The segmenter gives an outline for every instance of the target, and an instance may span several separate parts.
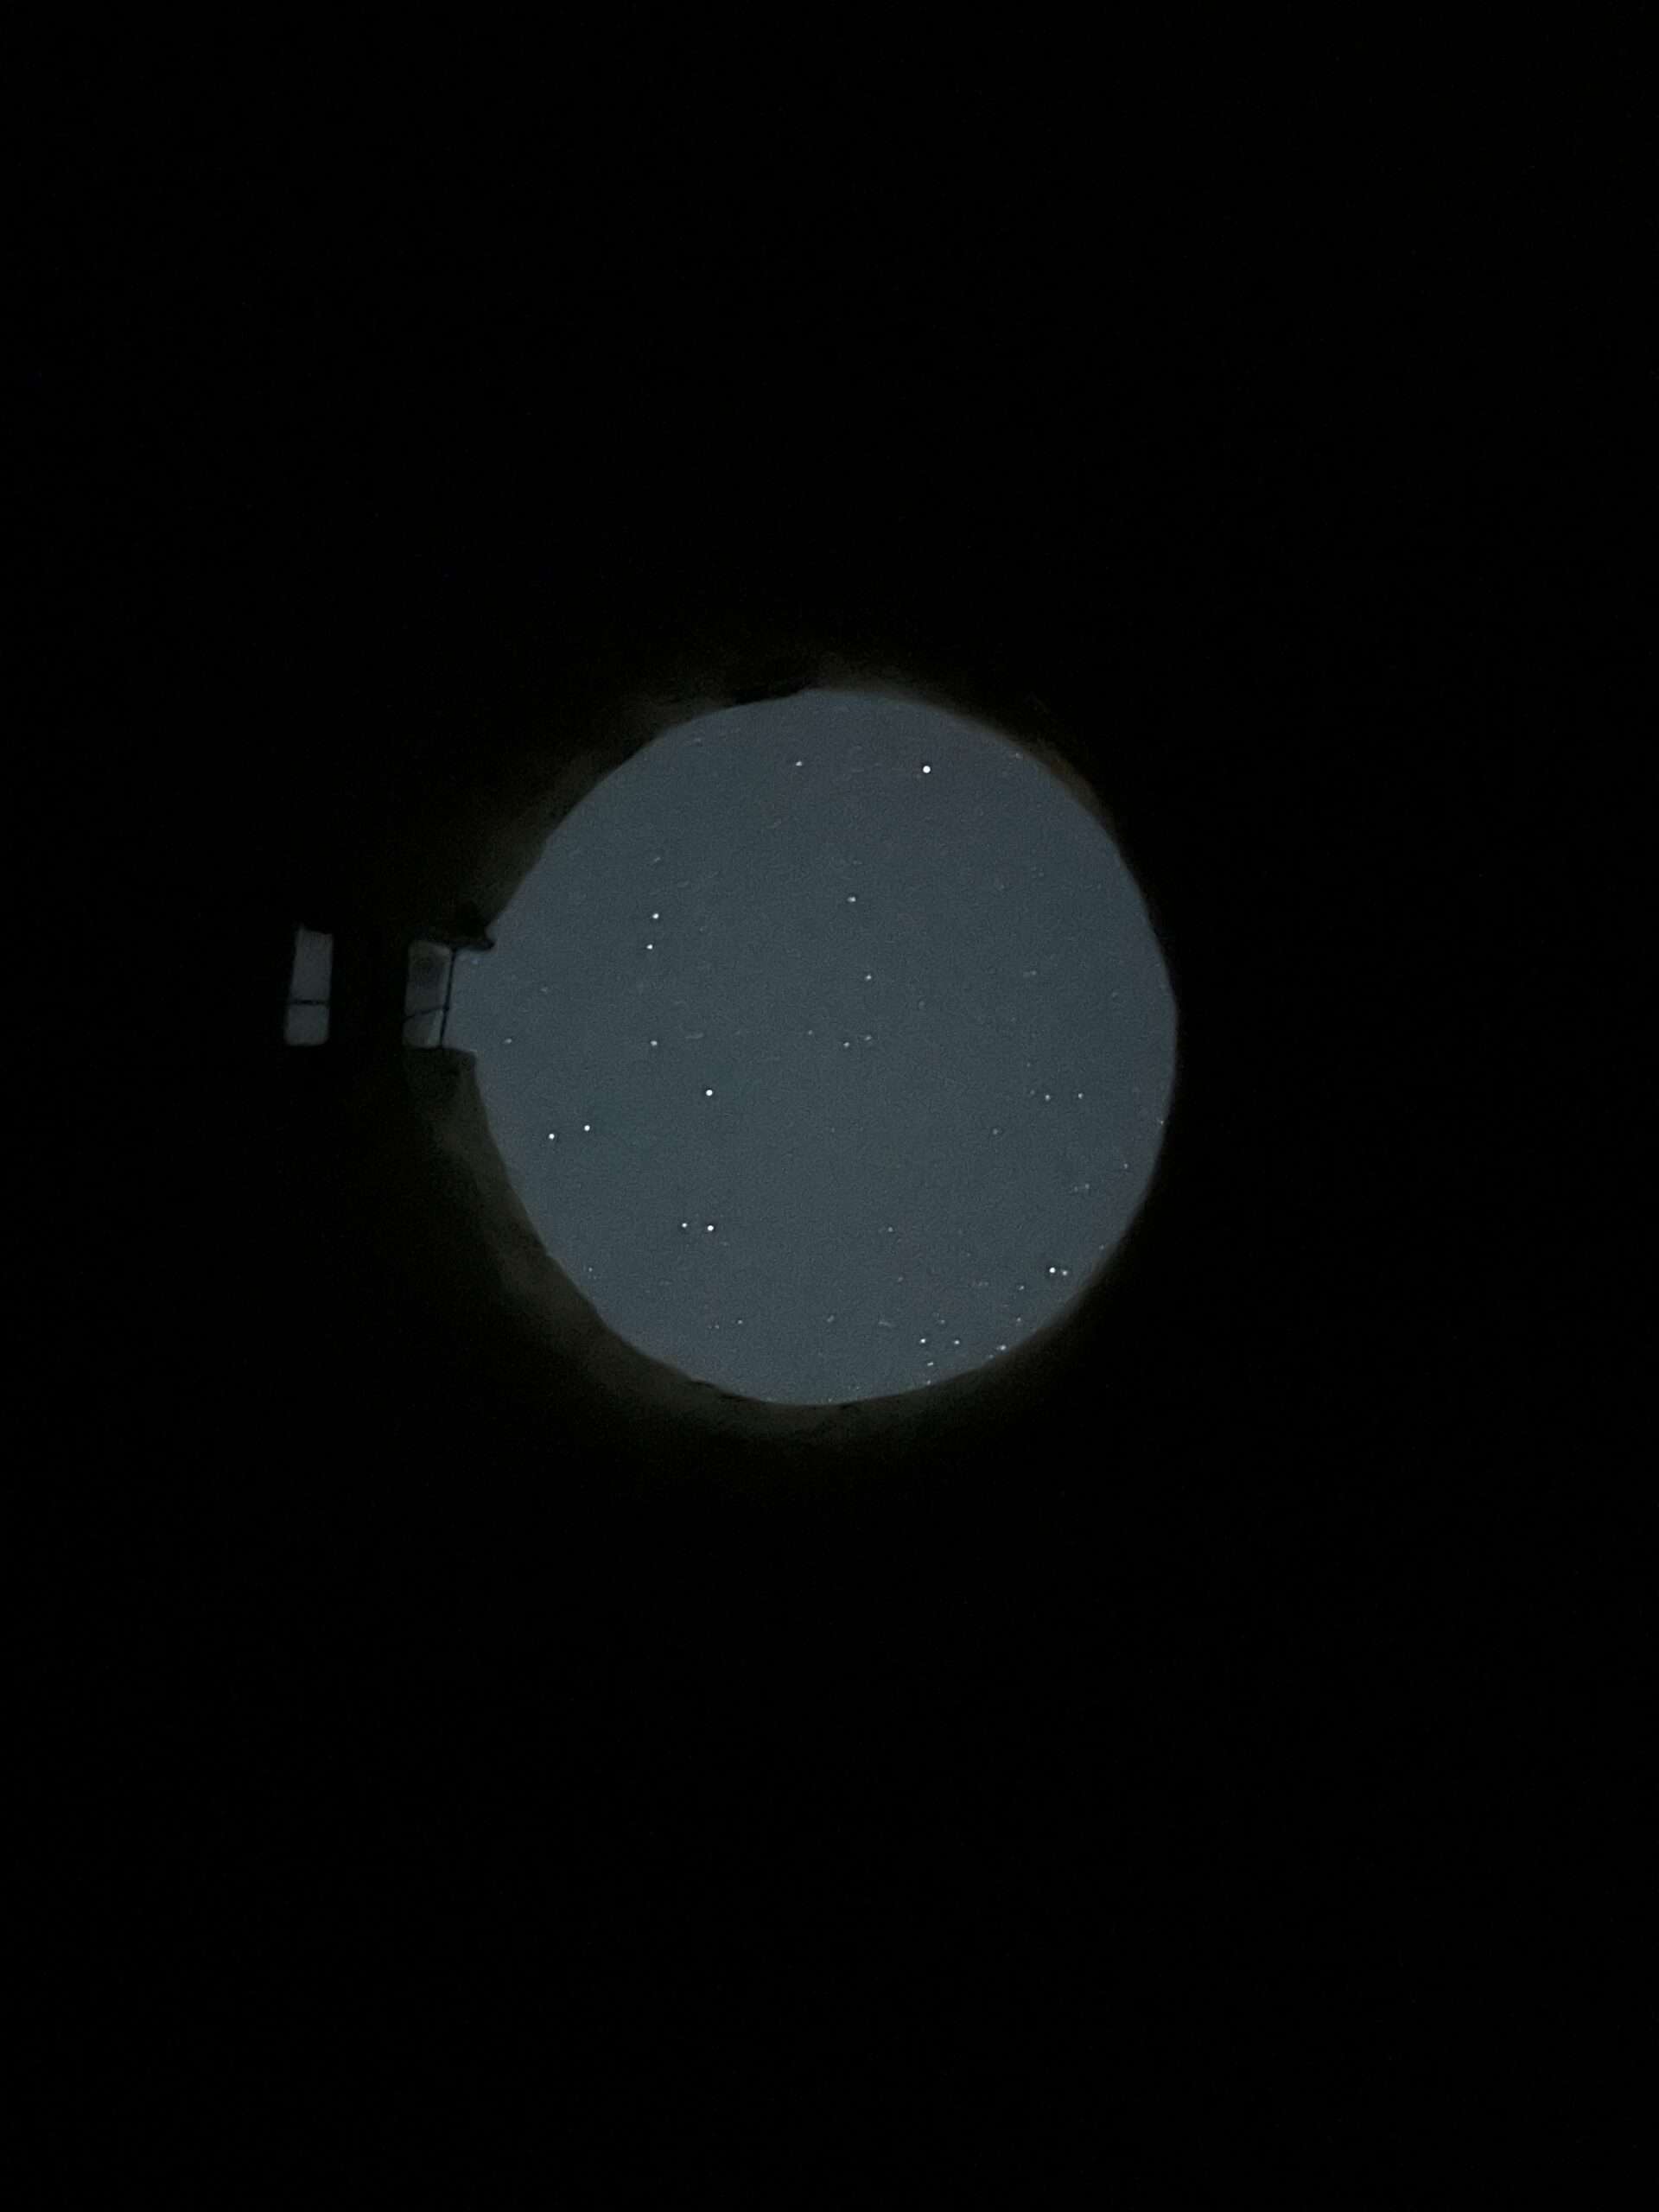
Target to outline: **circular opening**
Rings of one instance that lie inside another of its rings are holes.
[[[683,1373],[756,1401],[820,1405],[909,1393],[994,1362],[1076,1302],[1125,1236],[1154,1173],[1174,1077],[1177,1018],[1166,966],[1142,896],[1104,825],[1041,761],[982,723],[922,702],[872,693],[819,690],[709,712],[667,730],[594,788],[561,823],[494,928],[495,950],[460,961],[448,1041],[476,1056],[479,1087],[501,1160],[550,1253],[614,1333]]]

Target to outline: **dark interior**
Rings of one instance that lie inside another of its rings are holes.
[[[1396,257],[1363,196],[1299,202],[1272,249],[1210,197],[1168,201],[1102,280],[1092,232],[1014,219],[982,188],[907,226],[874,188],[803,231],[731,181],[707,224],[641,185],[639,219],[559,230],[559,283],[530,283],[525,245],[447,202],[300,180],[249,228],[158,156],[148,225],[111,210],[54,328],[70,388],[62,509],[78,520],[50,609],[67,711],[96,768],[98,897],[62,927],[102,1009],[50,1030],[79,1163],[54,1279],[77,1347],[46,1493],[55,1540],[24,1618],[45,1730],[41,1897],[64,1895],[44,2048],[99,2068],[78,2143],[162,2142],[173,2172],[332,2174],[368,2202],[396,2174],[471,2175],[485,2201],[620,2202],[644,2174],[715,2189],[764,2171],[771,2203],[947,2201],[1005,2160],[1035,2206],[1178,2174],[1217,2184],[1314,2173],[1329,2193],[1475,2112],[1521,1893],[1490,1848],[1526,1760],[1497,1709],[1551,1431],[1503,1323],[1529,1236],[1510,1202],[1521,1142],[1503,1075],[1527,895],[1512,865],[1547,811],[1480,375],[1427,262]],[[1179,1006],[1180,1069],[1158,1179],[1116,1264],[1071,1314],[994,1369],[899,1400],[795,1410],[724,1397],[611,1340],[535,1242],[493,1154],[468,1058],[398,1041],[399,964],[412,936],[485,936],[555,821],[685,706],[874,679],[921,691],[1018,734],[1101,808],[1150,902]],[[334,933],[334,1034],[315,1051],[283,1042],[289,963],[299,925]]]

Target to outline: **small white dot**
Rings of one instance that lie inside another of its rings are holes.
[[[654,950],[654,945],[652,942],[647,942],[645,948],[647,951]]]
[[[556,1141],[556,1132],[550,1131],[548,1134],[548,1140],[550,1141]]]
[[[850,904],[856,903],[856,894],[849,894],[845,902]]]
[[[873,976],[871,972],[866,972],[862,979],[867,982],[873,981]]]
[[[582,1127],[584,1132],[590,1132],[593,1125],[589,1122],[583,1122]]]
[[[705,1225],[707,1233],[714,1233],[715,1226],[713,1223],[709,1223]]]
[[[658,1045],[658,1039],[655,1038],[649,1039],[649,1044],[652,1048],[657,1048]]]
[[[711,1097],[715,1095],[712,1088],[706,1088],[703,1095],[707,1097]]]
[[[921,773],[926,775],[931,774],[931,764],[922,764]]]
[[[654,909],[650,918],[654,920],[661,918],[660,912]]]
[[[795,769],[798,769],[802,767],[804,763],[800,760],[796,760],[792,764]]]

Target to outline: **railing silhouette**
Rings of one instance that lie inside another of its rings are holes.
[[[455,949],[432,939],[412,940],[409,951],[409,980],[404,1020],[405,1038],[412,1024],[437,1022],[436,1039],[416,1037],[415,1045],[443,1047],[451,1007],[455,963]],[[442,969],[442,996],[440,1005],[410,1005],[407,1001],[416,995],[418,988],[417,972],[423,964],[428,969]]]
[[[426,1049],[444,1047],[452,1007],[457,952],[493,950],[493,942],[480,921],[464,916],[461,928],[423,931],[410,938],[405,953],[404,1005],[399,1033],[407,1048]],[[315,1046],[330,1042],[334,1000],[334,935],[300,925],[296,929],[286,1009],[285,1039],[292,1046]]]

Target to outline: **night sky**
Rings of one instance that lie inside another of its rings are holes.
[[[817,692],[708,714],[665,733],[600,784],[566,818],[494,929],[495,950],[458,961],[447,1042],[475,1054],[484,1105],[507,1169],[551,1254],[619,1335],[684,1372],[758,1400],[824,1402],[905,1392],[994,1359],[1074,1300],[1122,1236],[1151,1179],[1173,1084],[1177,1021],[1166,972],[1140,893],[1108,834],[1046,768],[983,726],[918,702],[865,694]]]

